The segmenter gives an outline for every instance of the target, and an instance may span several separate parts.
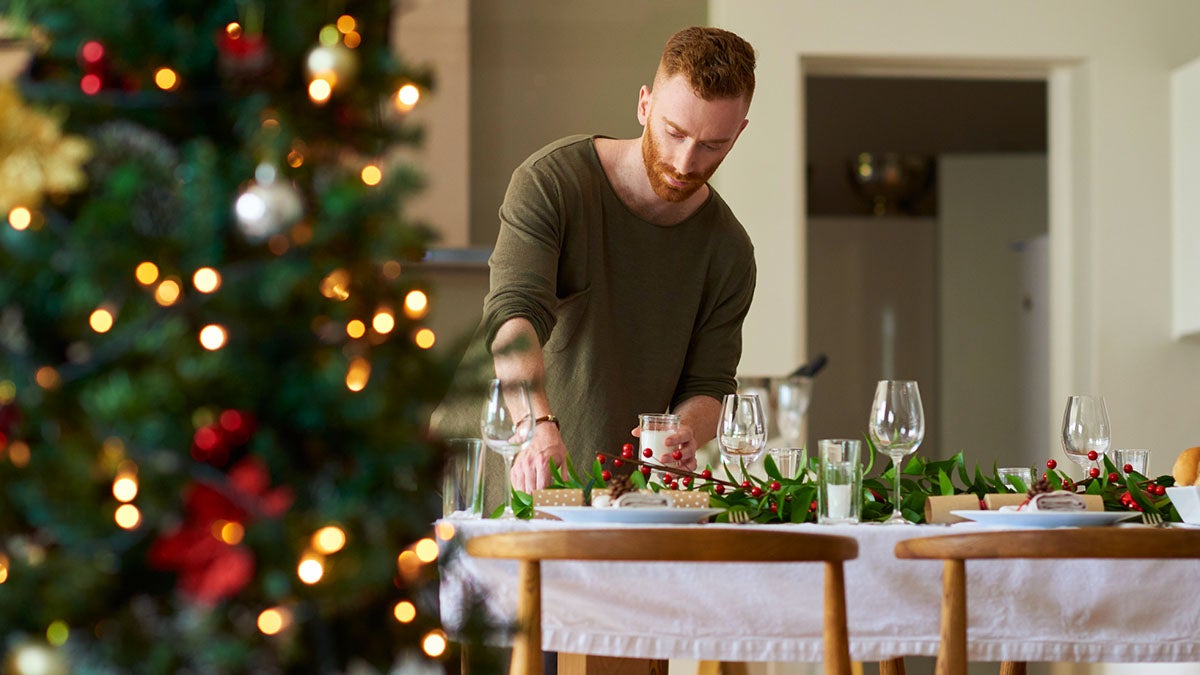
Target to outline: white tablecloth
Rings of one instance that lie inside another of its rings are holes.
[[[823,569],[820,563],[758,564],[696,563],[595,563],[552,561],[543,563],[543,648],[549,651],[658,659],[673,658],[728,661],[820,661],[822,651]],[[1200,662],[1200,566],[1191,561],[1150,561],[1019,560],[967,562],[970,660],[1129,662],[1133,661]],[[979,530],[980,525],[965,523],[952,526],[809,525],[739,526],[798,530],[856,537],[860,545],[859,557],[846,565],[848,620],[852,659],[875,662],[901,655],[937,655],[942,563],[895,559],[894,544],[903,538]],[[511,530],[596,527],[548,520],[522,521],[453,521],[458,536],[444,546],[441,594],[443,621],[451,632],[459,624],[468,587],[486,595],[488,611],[499,621],[512,621],[516,599],[516,561],[473,559],[455,545],[472,536]],[[689,527],[740,527],[710,524]]]

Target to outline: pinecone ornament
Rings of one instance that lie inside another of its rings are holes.
[[[1054,491],[1047,477],[1044,475],[1033,483],[1027,491],[1027,495],[1031,498],[1036,495],[1042,493],[1046,493]]]
[[[632,478],[628,475],[619,475],[614,477],[608,482],[610,498],[614,501],[626,493],[636,492],[637,488],[633,483]]]

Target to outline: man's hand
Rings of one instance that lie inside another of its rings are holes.
[[[567,449],[560,436],[558,428],[553,422],[535,425],[533,439],[528,447],[516,456],[510,476],[513,488],[529,493],[549,485],[551,476],[548,462],[552,459],[562,472],[566,462]]]
[[[694,431],[691,426],[682,422],[678,429],[665,437],[664,442],[666,449],[660,452],[656,458],[664,466],[681,468],[690,471],[695,471],[698,465],[696,458],[696,453],[699,447]],[[640,438],[641,430],[640,426],[635,428],[631,432],[633,436]]]

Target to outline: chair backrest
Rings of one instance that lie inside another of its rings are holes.
[[[843,562],[857,557],[858,545],[854,538],[809,533],[759,529],[747,526],[728,528],[711,527],[581,530],[573,529],[500,533],[475,537],[466,542],[466,553],[478,557],[521,560],[517,617],[518,633],[514,639],[511,675],[541,674],[540,560],[703,562],[825,562],[825,616],[824,639],[827,675],[849,675],[851,668],[848,645]]]
[[[1200,530],[1164,528],[1136,528],[1096,527],[1091,528],[977,532],[909,539],[897,543],[895,549],[896,557],[918,559],[993,559],[1016,558],[1046,559],[1096,558],[1145,559],[1200,558]]]
[[[943,588],[941,612],[940,645],[937,668],[939,675],[965,675],[967,666],[967,595],[965,562],[970,559],[1175,559],[1200,558],[1200,530],[1164,528],[1135,528],[1098,527],[1094,528],[975,532],[908,539],[896,543],[895,554],[898,558],[943,560]]]

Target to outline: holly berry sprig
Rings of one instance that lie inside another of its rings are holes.
[[[668,466],[654,458],[653,450],[647,447],[641,451],[642,457],[638,457],[634,447],[631,443],[625,443],[622,447],[619,455],[604,452],[598,453],[596,459],[602,465],[610,462],[615,469],[627,463],[638,466],[644,478],[649,479],[654,471],[658,471],[664,488],[671,489],[695,489],[697,480],[705,481],[717,495],[723,495],[727,490],[742,491],[755,498],[762,496],[766,491],[778,492],[783,488],[782,483],[777,480],[764,481],[763,485],[757,485],[747,478],[740,483],[716,477],[709,467],[698,472],[675,466]],[[676,450],[671,453],[671,458],[677,461],[683,459],[683,452]],[[607,482],[613,474],[607,469],[602,469],[601,478]]]
[[[1074,492],[1099,495],[1104,499],[1107,510],[1132,510],[1142,512],[1147,510],[1164,516],[1169,520],[1177,520],[1173,505],[1166,496],[1166,488],[1173,484],[1173,478],[1169,476],[1150,478],[1138,473],[1130,463],[1117,468],[1107,456],[1103,456],[1093,449],[1086,454],[1088,461],[1105,463],[1103,471],[1099,466],[1092,466],[1087,471],[1087,477],[1077,483],[1056,471],[1058,464],[1055,459],[1046,460],[1046,471],[1042,478],[1050,478],[1052,483],[1057,482],[1062,489]]]

